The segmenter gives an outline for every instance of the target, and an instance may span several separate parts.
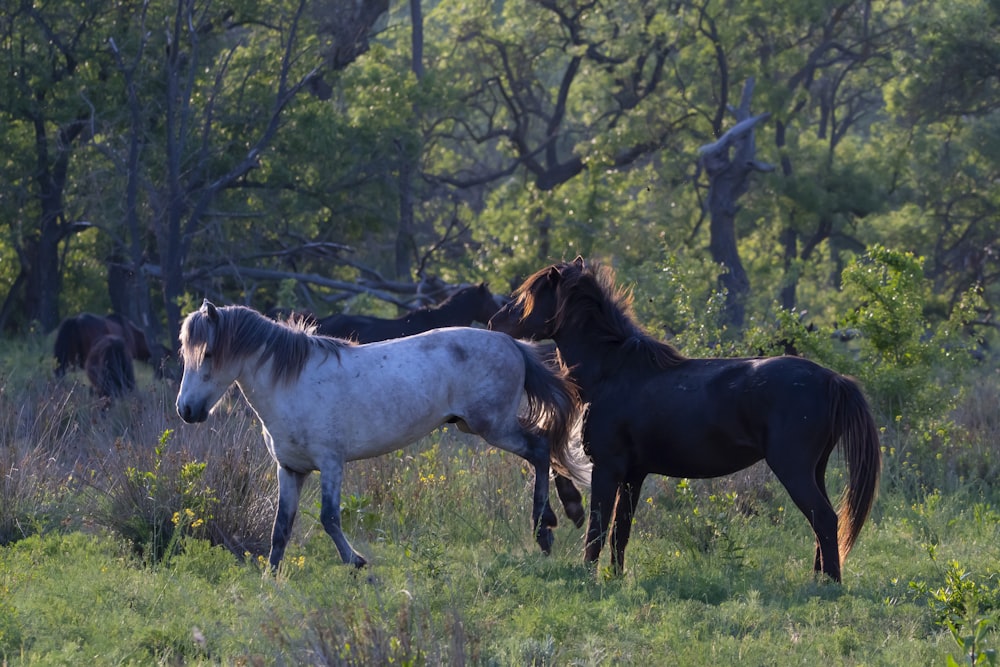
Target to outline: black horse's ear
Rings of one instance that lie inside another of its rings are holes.
[[[216,307],[206,298],[204,300],[200,310],[211,322],[218,322],[218,312]]]
[[[582,255],[578,255],[573,262],[574,265],[581,270],[585,268],[585,263],[584,259]]]

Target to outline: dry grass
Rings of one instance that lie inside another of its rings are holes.
[[[58,527],[107,530],[129,540],[140,554],[162,555],[177,528],[224,546],[240,555],[266,552],[276,488],[273,466],[261,442],[260,429],[251,412],[238,404],[205,426],[183,427],[173,408],[177,385],[153,379],[150,368],[137,366],[138,390],[112,403],[94,396],[80,371],[56,380],[48,371],[49,362],[45,340],[23,342],[25,349],[5,357],[0,368],[0,471],[0,545]]]

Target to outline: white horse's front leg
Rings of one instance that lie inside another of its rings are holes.
[[[301,490],[307,475],[289,470],[279,465],[278,469],[279,497],[278,505],[272,529],[271,546],[269,557],[270,568],[275,572],[283,556],[289,539],[296,514]]]
[[[366,560],[352,548],[342,530],[340,505],[341,499],[341,486],[343,471],[343,462],[334,460],[327,462],[321,471],[321,521],[324,528],[333,541],[344,563],[360,567],[366,566]]]

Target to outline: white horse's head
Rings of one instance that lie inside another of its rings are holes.
[[[189,314],[182,324],[180,335],[180,356],[183,366],[183,375],[176,402],[177,413],[187,424],[205,421],[213,408],[237,378],[240,366],[225,354],[216,355],[219,342],[220,318],[219,310],[206,299],[200,309]]]

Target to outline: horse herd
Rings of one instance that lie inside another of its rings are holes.
[[[842,563],[857,539],[877,496],[881,466],[878,430],[862,392],[853,380],[798,356],[713,359],[690,358],[646,333],[635,321],[629,293],[616,285],[612,269],[578,259],[545,267],[528,278],[501,308],[483,284],[462,290],[436,308],[423,308],[395,320],[347,317],[271,319],[243,306],[217,307],[208,301],[185,318],[180,333],[181,382],[176,402],[177,413],[187,423],[202,422],[234,383],[261,420],[265,443],[278,469],[279,499],[271,535],[270,567],[278,569],[290,535],[303,483],[312,471],[320,471],[322,524],[345,563],[363,567],[367,560],[351,546],[341,528],[340,499],[344,463],[401,449],[448,422],[526,460],[534,469],[532,533],[543,553],[550,553],[557,518],[549,502],[550,473],[565,514],[579,527],[588,519],[583,560],[596,564],[605,543],[610,541],[612,569],[620,573],[643,480],[650,474],[695,478],[726,476],[764,459],[812,527],[815,537],[814,570],[840,582]],[[104,331],[87,335],[92,350],[64,341],[98,326],[82,316],[57,334],[56,351],[60,373],[70,364],[84,366],[99,393],[134,386],[130,364],[92,359],[150,358],[146,341],[116,319],[105,318]],[[835,509],[824,484],[829,457],[839,442],[847,470],[846,486]],[[587,513],[579,488],[591,487]],[[487,330],[468,326],[475,321],[487,324]]]

